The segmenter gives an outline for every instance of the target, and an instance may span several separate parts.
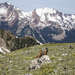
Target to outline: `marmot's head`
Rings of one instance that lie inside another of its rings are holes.
[[[45,48],[43,52],[44,55],[47,55],[48,51],[48,48]]]
[[[48,53],[48,48],[46,48],[45,49]]]

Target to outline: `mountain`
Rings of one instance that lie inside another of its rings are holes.
[[[34,37],[36,40],[42,43],[57,42],[75,42],[75,38],[74,40],[75,36],[75,14],[65,14],[53,8],[42,8],[34,9],[33,11],[29,12],[25,12],[8,3],[1,3],[0,6],[0,29],[9,30],[15,35],[19,37],[30,36]]]
[[[26,47],[27,47],[39,44],[40,43],[36,43],[38,42],[33,38],[28,36],[24,37],[19,37],[15,36],[9,31],[0,30],[0,53],[1,53],[5,54],[10,52],[11,51],[12,51]]]

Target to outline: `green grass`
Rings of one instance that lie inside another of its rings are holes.
[[[75,43],[64,43],[60,44],[62,43],[58,43],[56,44],[49,44],[39,45],[27,48],[19,49],[21,50],[17,50],[13,52],[12,52],[9,54],[4,55],[0,54],[0,75],[29,75],[27,74],[32,75],[75,75]],[[48,54],[52,62],[50,64],[46,64],[44,65],[39,69],[31,71],[28,70],[28,68],[32,59],[34,59],[34,58],[38,53],[41,48],[46,48],[44,47],[48,47],[49,51]],[[73,48],[71,50],[70,46],[71,44]]]

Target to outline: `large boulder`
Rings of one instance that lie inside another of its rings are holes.
[[[52,62],[51,61],[48,55],[43,55],[42,57],[34,59],[35,60],[32,60],[30,65],[29,70],[34,70],[39,69],[43,64],[47,64]]]

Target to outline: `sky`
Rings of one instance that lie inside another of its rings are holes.
[[[8,2],[21,9],[25,11],[30,11],[36,8],[43,8],[47,7],[50,8],[54,8],[64,13],[75,14],[75,0],[0,0],[0,3],[7,2]]]

